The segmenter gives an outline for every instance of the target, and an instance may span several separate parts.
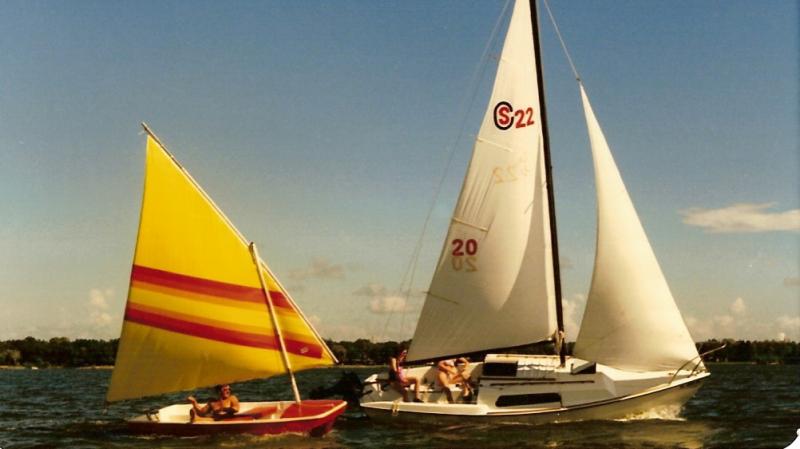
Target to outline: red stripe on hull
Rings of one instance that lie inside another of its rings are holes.
[[[260,303],[265,303],[266,299],[261,289],[205,279],[137,265],[132,266],[131,280],[206,295],[241,301]],[[294,310],[291,305],[280,291],[269,291],[274,306]]]
[[[138,309],[133,304],[128,304],[125,315],[125,320],[136,323],[186,335],[227,343],[264,349],[280,350],[276,336],[270,336],[236,331],[169,317]],[[284,339],[286,350],[290,353],[312,358],[322,358],[322,349],[319,345],[288,339]]]

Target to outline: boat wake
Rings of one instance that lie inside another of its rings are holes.
[[[614,421],[627,422],[631,421],[650,420],[682,421],[686,421],[687,420],[679,415],[682,409],[682,405],[665,405],[663,406],[655,407],[643,412],[638,412],[627,415],[623,418],[617,419]]]

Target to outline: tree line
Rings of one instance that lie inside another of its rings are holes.
[[[0,341],[0,365],[31,367],[79,367],[105,365],[113,365],[119,340],[75,339],[60,337],[44,340],[28,337],[24,339]],[[724,340],[713,340],[697,343],[698,350],[701,354],[720,347],[725,343],[725,347],[706,356],[705,360],[715,362],[741,362],[795,364],[800,364],[800,343],[787,341],[748,341],[726,339]],[[383,365],[402,348],[407,348],[410,341],[396,342],[375,342],[365,339],[360,339],[353,341],[325,341],[341,363],[351,365]],[[554,354],[553,344],[535,344],[512,352],[525,354]],[[568,355],[572,353],[573,343],[568,343],[567,348]]]

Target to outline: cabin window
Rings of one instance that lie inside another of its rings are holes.
[[[490,362],[488,363],[484,363],[482,375],[485,376],[501,376],[512,377],[516,376],[517,368],[517,362],[507,363]]]
[[[557,393],[542,393],[540,394],[508,395],[499,396],[495,404],[498,407],[505,407],[540,404],[547,403],[561,402],[561,396]]]

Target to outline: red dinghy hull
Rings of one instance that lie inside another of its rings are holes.
[[[318,437],[327,433],[331,430],[336,419],[346,408],[347,402],[339,400],[305,400],[298,404],[291,401],[240,403],[240,413],[228,419],[214,420],[200,418],[191,422],[189,416],[190,404],[176,404],[161,409],[156,413],[138,416],[127,421],[130,430],[136,433],[186,436],[225,433],[243,433],[259,435],[290,433],[300,433]]]

